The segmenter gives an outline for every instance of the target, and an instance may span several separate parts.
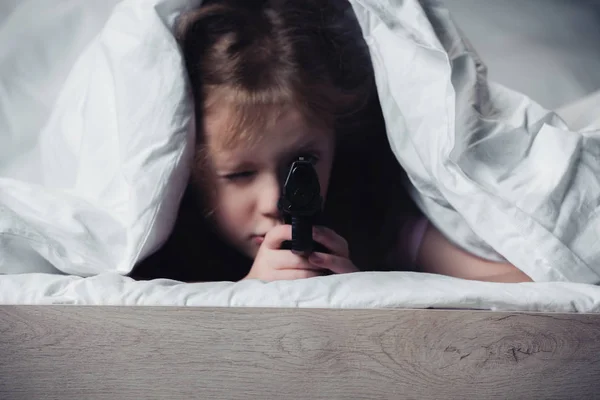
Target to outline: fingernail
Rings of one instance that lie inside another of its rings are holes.
[[[313,235],[317,236],[322,234],[323,230],[320,226],[313,226]]]
[[[314,264],[318,265],[322,264],[324,260],[323,259],[322,257],[314,253],[309,256],[309,261]]]
[[[297,255],[305,258],[310,255],[305,251],[302,251],[294,250],[292,248],[291,252],[296,255]]]

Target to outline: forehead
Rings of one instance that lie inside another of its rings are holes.
[[[333,133],[322,124],[310,121],[296,108],[273,105],[270,109],[262,108],[259,113],[240,115],[233,107],[224,107],[213,111],[205,116],[204,125],[204,134],[207,147],[212,155],[231,155],[258,151],[268,149],[274,152],[287,150],[291,150],[295,147],[300,147],[308,143],[322,143],[329,142]]]

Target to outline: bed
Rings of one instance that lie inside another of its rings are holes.
[[[597,398],[600,387],[600,287],[593,279],[548,274],[534,283],[504,284],[466,281],[448,277],[407,272],[370,272],[289,282],[241,282],[183,283],[169,280],[133,281],[123,269],[95,270],[103,259],[100,254],[82,262],[70,253],[51,252],[55,247],[43,247],[44,230],[28,231],[29,237],[40,241],[35,252],[24,253],[6,228],[12,214],[4,213],[0,225],[0,341],[0,399],[16,399],[261,398],[316,399],[465,398]],[[502,64],[490,64],[490,74],[556,110],[571,130],[593,135],[600,127],[600,87],[590,83],[599,76],[590,70],[587,77],[564,68],[559,89],[533,84],[520,88],[518,79],[511,82]],[[90,40],[110,16],[113,2],[86,8],[81,2],[64,0],[53,12],[68,17],[82,42],[73,44],[61,60],[75,62],[86,37]],[[448,2],[465,32],[476,32],[482,21],[474,20],[469,1]],[[14,164],[0,168],[4,176],[18,176],[24,182],[33,179],[35,168],[17,169]],[[7,1],[0,7],[24,17],[34,2],[24,2],[21,9]],[[520,261],[518,250],[493,246],[495,237],[485,235],[487,244]],[[45,86],[37,115],[42,118],[52,87]],[[482,54],[493,54],[493,44],[486,45],[477,35]],[[57,67],[55,79],[66,81],[69,72]],[[591,64],[600,60],[600,54],[585,50]],[[525,31],[522,35],[540,37],[543,31]],[[548,9],[549,13],[561,11],[561,1]],[[100,248],[103,254],[121,254],[108,247]],[[0,195],[0,206],[15,205]],[[489,255],[483,244],[474,249]],[[577,26],[585,20],[568,20]],[[570,82],[570,91],[560,90]],[[1,102],[4,112],[11,106]],[[158,0],[158,5],[175,4]],[[9,123],[1,126],[11,132]],[[523,67],[535,69],[534,63]],[[546,53],[549,58],[561,55]]]

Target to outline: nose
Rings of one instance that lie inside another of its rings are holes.
[[[280,220],[281,216],[277,205],[281,191],[281,185],[277,176],[273,175],[266,176],[262,184],[258,188],[258,210],[260,214],[271,219]]]

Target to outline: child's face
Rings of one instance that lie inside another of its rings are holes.
[[[310,126],[297,110],[287,111],[267,132],[261,132],[262,139],[251,146],[242,146],[224,147],[220,140],[227,118],[227,109],[205,117],[204,130],[208,155],[210,177],[209,181],[216,189],[211,205],[214,210],[213,219],[223,237],[243,253],[252,258],[256,256],[265,234],[274,227],[283,223],[282,218],[277,207],[283,181],[292,162],[300,155],[315,159],[315,168],[319,177],[322,196],[326,196],[334,154],[335,139],[333,131]]]

